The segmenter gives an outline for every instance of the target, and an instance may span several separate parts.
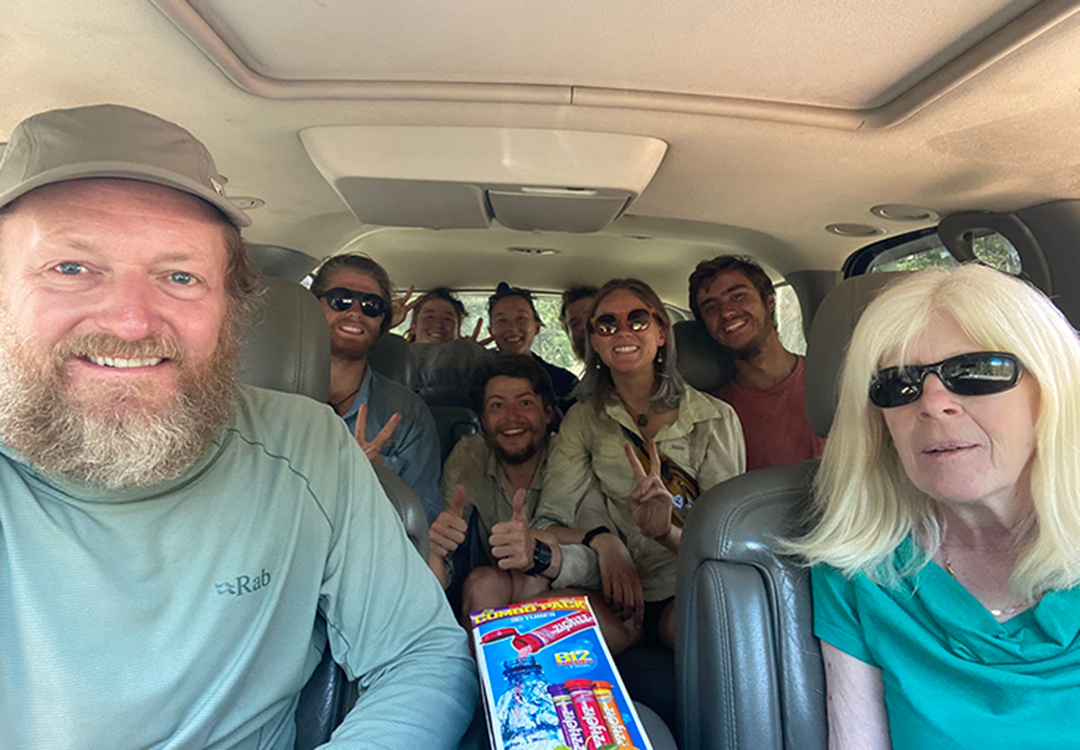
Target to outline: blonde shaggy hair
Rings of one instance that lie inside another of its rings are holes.
[[[935,502],[911,483],[893,446],[880,409],[868,402],[868,385],[887,357],[903,366],[908,349],[942,314],[951,317],[980,350],[1013,352],[1040,390],[1031,478],[1033,504],[1032,533],[1021,551],[1010,581],[1010,593],[1024,601],[1043,591],[1070,588],[1080,583],[1080,340],[1065,316],[1040,292],[1021,280],[983,266],[968,265],[958,269],[921,271],[888,287],[867,308],[856,326],[842,369],[837,413],[815,484],[816,526],[806,537],[785,543],[787,551],[805,556],[810,562],[830,564],[848,576],[861,572],[886,587],[924,567],[940,545],[945,530]],[[908,567],[897,572],[891,564],[894,551],[910,535],[919,540],[918,551]]]

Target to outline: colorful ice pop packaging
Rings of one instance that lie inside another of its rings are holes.
[[[513,637],[511,644],[518,652],[519,657],[535,654],[543,648],[581,630],[588,628],[595,623],[590,612],[579,612],[561,618],[523,634],[519,634],[516,629],[510,627],[493,630],[482,637],[481,644],[488,644],[507,637]]]
[[[568,691],[573,702],[575,712],[585,733],[586,745],[586,750],[596,750],[602,746],[613,743],[612,736],[604,720],[592,689],[593,681],[586,679],[573,679],[565,682],[564,687]]]
[[[573,701],[565,687],[561,685],[550,685],[547,689],[553,700],[564,738],[571,750],[588,750],[585,735],[575,713]]]
[[[633,748],[629,731],[625,724],[612,691],[612,685],[605,681],[595,681],[593,685],[593,692],[604,720],[610,730],[613,742],[620,748]]]

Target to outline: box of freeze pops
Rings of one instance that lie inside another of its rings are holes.
[[[585,597],[539,600],[470,614],[492,750],[652,750],[633,705],[628,696]]]

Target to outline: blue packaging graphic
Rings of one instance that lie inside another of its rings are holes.
[[[652,750],[585,597],[542,600],[472,613],[471,618],[492,749],[496,750]]]

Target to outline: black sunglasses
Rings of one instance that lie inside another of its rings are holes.
[[[591,322],[592,331],[601,336],[606,337],[615,335],[619,328],[621,321],[619,317],[614,314],[609,313],[595,316]],[[624,319],[629,329],[634,332],[640,332],[649,328],[652,322],[653,312],[645,308],[639,308],[629,312]]]
[[[379,318],[387,312],[388,304],[382,297],[376,294],[362,292],[341,287],[334,287],[317,296],[325,299],[328,306],[336,312],[344,312],[350,309],[355,302],[359,302],[360,310],[365,317]]]
[[[1001,393],[1016,386],[1023,371],[1022,365],[1014,355],[1000,352],[975,352],[952,357],[934,364],[884,368],[871,379],[869,394],[870,402],[881,408],[893,408],[913,403],[921,397],[926,376],[931,373],[935,374],[949,391],[961,396],[975,396]]]

